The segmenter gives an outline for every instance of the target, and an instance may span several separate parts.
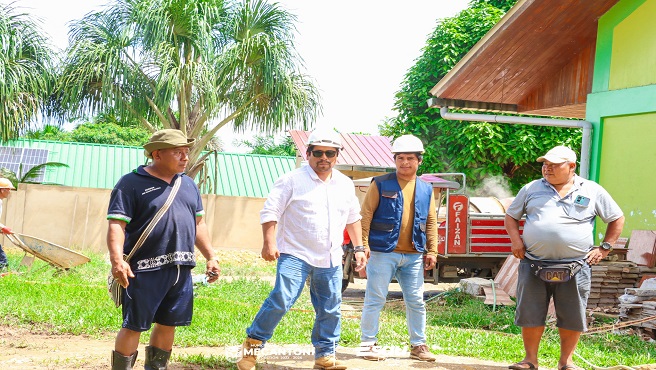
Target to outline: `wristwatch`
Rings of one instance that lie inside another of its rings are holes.
[[[600,248],[606,251],[612,251],[613,247],[611,246],[613,245],[608,242],[603,242],[600,244]]]
[[[365,250],[364,246],[355,246],[354,249],[354,253],[363,252],[365,252]]]

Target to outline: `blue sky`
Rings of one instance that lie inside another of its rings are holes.
[[[419,56],[427,38],[434,28],[438,19],[452,16],[467,7],[467,0],[409,0],[399,1],[383,0],[379,1],[365,0],[279,0],[280,4],[298,17],[296,44],[297,49],[305,61],[306,73],[313,77],[321,92],[324,115],[317,119],[315,126],[332,126],[343,132],[363,132],[378,134],[377,127],[385,118],[397,115],[392,110],[394,94],[399,88],[404,75],[415,59]],[[13,3],[43,20],[44,30],[49,34],[56,46],[63,48],[67,43],[67,23],[99,8],[108,2],[104,0],[18,0]],[[234,135],[231,127],[226,126],[218,132],[228,151],[242,151],[246,149],[232,146],[233,139],[253,135]]]

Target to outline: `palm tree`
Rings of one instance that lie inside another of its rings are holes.
[[[18,168],[18,173],[14,172],[10,169],[4,167],[0,168],[0,176],[9,179],[17,189],[19,183],[36,184],[44,184],[39,179],[47,169],[54,168],[69,168],[67,164],[59,162],[44,162],[46,163],[39,164],[29,168],[26,172],[24,166],[21,162]]]
[[[112,111],[122,116],[132,116],[152,132],[160,128],[178,128],[198,142],[192,149],[187,173],[193,177],[198,173],[206,157],[200,155],[220,127],[232,121],[237,130],[254,129],[272,133],[278,130],[299,126],[307,127],[320,109],[317,90],[307,76],[298,72],[302,63],[293,46],[293,37],[295,17],[275,4],[269,4],[264,0],[244,0],[240,3],[229,0],[117,0],[100,12],[91,13],[73,24],[69,36],[71,43],[64,61],[58,94],[63,112],[71,117]]]
[[[47,40],[35,22],[26,13],[20,13],[11,5],[0,4],[0,127],[2,140],[14,139],[27,128],[31,126],[38,114],[44,110],[46,100],[51,90],[53,78],[52,59],[54,55]]]

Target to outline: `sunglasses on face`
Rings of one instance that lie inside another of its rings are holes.
[[[325,154],[327,158],[332,158],[336,156],[337,155],[337,151],[335,150],[329,150],[325,151],[319,150],[314,150],[310,152],[312,153],[312,155],[316,158],[320,158]]]

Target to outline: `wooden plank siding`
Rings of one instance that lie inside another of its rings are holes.
[[[557,116],[585,118],[585,103],[588,95],[591,91],[592,85],[595,43],[591,43],[551,78],[546,79],[538,88],[530,92],[523,100],[518,103],[518,112],[529,114],[544,114],[546,109],[555,108],[558,112]],[[564,115],[566,111],[568,115]]]
[[[591,91],[598,18],[615,5],[619,0],[597,0],[593,1],[571,0],[525,0],[518,3],[430,92],[437,98],[455,100],[516,105],[518,113],[535,114],[546,114],[565,117],[584,118],[587,95]]]

